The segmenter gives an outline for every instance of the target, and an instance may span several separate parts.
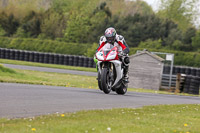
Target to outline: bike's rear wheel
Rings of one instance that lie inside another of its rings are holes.
[[[109,69],[107,68],[103,68],[101,74],[101,82],[102,90],[103,90],[105,94],[109,94],[111,90],[112,86],[112,81],[109,73]]]

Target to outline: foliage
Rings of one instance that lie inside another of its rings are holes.
[[[58,38],[62,38],[64,34],[63,31],[66,27],[66,19],[64,15],[64,14],[51,11],[50,10],[47,14],[46,12],[44,19],[43,19],[40,27],[41,29],[41,33],[45,35],[45,38],[49,38],[53,39]]]
[[[13,36],[13,37],[26,38],[30,37],[30,33],[26,33],[24,29],[21,27],[19,27],[16,32]]]
[[[41,27],[40,27],[42,22],[42,18],[44,16],[40,13],[37,13],[33,11],[29,13],[24,19],[24,24],[23,22],[22,27],[25,33],[30,35],[30,37],[32,37],[36,38],[41,32]]]
[[[199,49],[200,51],[200,31],[198,31],[196,35],[196,37],[195,35],[192,39],[192,45],[195,49]]]
[[[18,19],[22,19],[30,13],[28,12],[32,12],[33,11],[38,13],[39,12],[43,12],[43,11],[48,9],[50,6],[51,0],[1,0],[0,3],[0,12],[5,12],[7,15],[12,14]]]
[[[0,72],[7,73],[15,73],[16,75],[16,71],[12,70],[14,69],[7,68],[0,64]]]
[[[1,26],[0,24],[0,36],[5,36],[5,34],[6,34],[4,30]]]
[[[0,24],[1,26],[4,30],[6,32],[6,36],[11,36],[16,32],[19,25],[19,21],[17,20],[13,14],[8,15],[4,12],[3,12],[1,13],[0,14]]]
[[[65,38],[67,42],[73,42],[77,43],[79,42],[86,43],[88,34],[89,34],[90,28],[89,23],[90,25],[90,21],[89,16],[85,15],[85,13],[82,13],[84,11],[81,11],[81,14],[79,11],[74,11],[70,17],[68,22],[67,24],[67,28],[65,34]]]
[[[84,55],[84,53],[86,53],[88,47],[91,47],[91,44],[72,43],[68,43],[60,41],[46,40],[35,39],[29,38],[12,38],[0,37],[0,47],[5,48],[17,49],[33,51],[46,52],[58,53],[62,54],[79,55]]]
[[[72,10],[68,20],[67,23],[67,27],[65,33],[65,40],[68,42],[85,43],[89,41],[92,37],[90,36],[93,36],[93,31],[97,29],[94,29],[97,27],[98,30],[99,24],[101,25],[101,21],[103,24],[103,22],[110,14],[109,10],[106,8],[105,7],[104,3],[99,5],[101,6],[98,8],[95,7],[96,2],[95,1],[91,2],[80,2],[84,4],[84,7],[83,5],[79,8],[81,9],[73,10]],[[77,3],[79,7],[81,3]]]
[[[140,43],[138,47],[141,48],[148,48],[161,49],[162,47],[162,40],[161,39],[153,41],[150,39],[149,39],[144,42],[140,42]]]
[[[137,13],[138,14],[147,15],[151,15],[153,14],[153,10],[152,10],[151,6],[150,6],[145,2],[141,0],[130,1],[126,0],[127,1],[121,0],[110,0],[105,2],[107,2],[107,5],[113,15],[116,15],[121,17],[126,16],[133,16]]]
[[[94,43],[91,48],[88,48],[86,54],[85,52],[85,56],[90,57],[94,57],[94,55],[98,46],[98,44]]]
[[[197,9],[198,9],[196,5],[197,5],[198,0],[161,0],[161,2],[160,9],[158,13],[160,17],[167,18],[171,20],[172,20],[178,24],[178,26],[181,30],[185,31],[192,25],[192,21],[195,15],[196,15]]]

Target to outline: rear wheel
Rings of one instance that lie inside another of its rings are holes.
[[[106,95],[107,94],[110,93],[112,86],[112,81],[109,73],[109,69],[108,68],[104,68],[102,69],[101,78],[101,83],[102,89]]]
[[[128,84],[129,83],[122,83],[120,87],[116,89],[116,93],[122,95],[123,95],[127,92]]]

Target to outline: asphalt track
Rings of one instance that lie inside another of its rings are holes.
[[[58,112],[59,113],[80,111],[81,110],[107,109],[116,108],[136,108],[149,105],[170,104],[200,104],[200,97],[186,96],[171,95],[157,94],[148,93],[128,92],[124,95],[117,95],[114,91],[109,94],[104,94],[102,91],[94,89],[87,89],[64,87],[38,85],[17,84],[13,83],[0,83],[0,118],[12,118],[27,117],[31,117],[40,115],[44,115]]]

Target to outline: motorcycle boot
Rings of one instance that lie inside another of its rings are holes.
[[[129,77],[128,72],[129,66],[126,66],[124,70],[124,81],[127,83],[129,83]]]

